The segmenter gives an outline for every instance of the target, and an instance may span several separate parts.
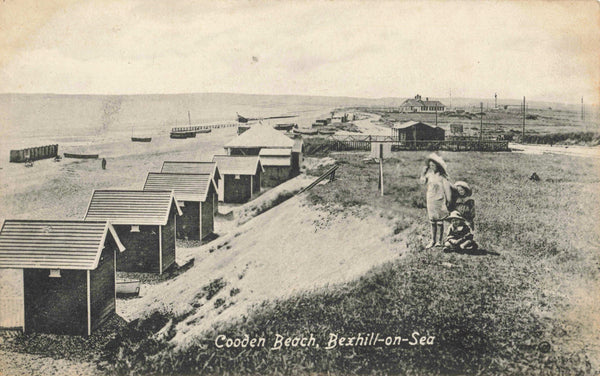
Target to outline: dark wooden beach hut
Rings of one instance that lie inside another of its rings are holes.
[[[430,141],[443,141],[445,138],[445,130],[439,127],[422,122],[410,121],[403,123],[392,126],[392,135],[394,139],[401,142]]]
[[[39,332],[61,334],[88,335],[115,314],[115,258],[125,250],[113,226],[105,221],[74,221],[6,220],[0,231],[0,273],[5,272],[2,276],[11,275],[13,280],[1,279],[3,293],[0,297],[0,320],[2,326],[21,327],[24,332]]]
[[[265,148],[260,151],[259,155],[261,164],[262,164],[265,171],[263,175],[262,184],[265,187],[274,187],[288,180],[292,174],[292,149],[285,149]]]
[[[218,193],[222,178],[217,165],[215,162],[180,161],[164,161],[161,170],[162,173],[181,173],[204,174],[210,174],[213,180]],[[218,204],[219,198],[217,194],[214,198],[213,207],[213,213],[218,214]]]
[[[210,174],[155,173],[148,173],[144,188],[145,191],[168,190],[173,190],[182,214],[178,219],[176,225],[176,232],[177,238],[184,239],[202,240],[214,232],[214,217],[213,204],[217,199],[217,190],[213,180]]]
[[[118,255],[116,265],[118,271],[162,273],[175,263],[176,252],[175,243],[176,216],[182,214],[176,203],[174,194],[171,190],[161,191],[110,190],[94,190],[85,217],[85,221],[109,220],[128,251]]]
[[[223,177],[223,201],[226,203],[244,203],[251,199],[254,194],[260,192],[262,176],[264,170],[258,156],[239,156],[217,155],[212,159],[217,165]]]

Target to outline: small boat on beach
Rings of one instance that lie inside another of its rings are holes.
[[[170,134],[170,138],[175,139],[195,138],[196,137],[196,133],[194,132],[171,132]]]
[[[331,135],[335,134],[335,130],[321,129],[319,131],[318,129],[318,134],[323,135]]]
[[[119,295],[124,295],[128,296],[139,295],[141,282],[138,280],[116,280],[116,293]]]
[[[131,141],[134,142],[150,142],[152,141],[152,137],[131,137]]]
[[[295,123],[289,123],[285,124],[278,124],[274,126],[274,129],[279,130],[289,131],[295,128],[297,128],[297,124]]]
[[[84,154],[68,153],[64,153],[64,158],[68,158],[85,159],[97,159],[99,158],[99,154]]]
[[[315,135],[319,132],[315,129],[301,129],[303,130],[297,129],[293,129],[293,133],[297,134],[308,135]]]

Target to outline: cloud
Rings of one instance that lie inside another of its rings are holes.
[[[29,92],[100,93],[164,93],[216,91],[285,94],[312,94],[380,97],[413,95],[417,92],[433,97],[446,95],[451,87],[456,96],[489,96],[498,91],[505,98],[527,96],[575,102],[582,95],[598,101],[600,38],[597,7],[591,2],[562,3],[550,2],[437,2],[396,1],[224,2],[96,1],[73,4],[57,12],[28,36],[28,41],[19,52],[12,52],[0,68],[0,87],[7,91]]]

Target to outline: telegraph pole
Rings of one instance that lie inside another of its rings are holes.
[[[522,138],[522,142],[524,142],[525,138],[525,128],[526,110],[526,100],[524,95],[523,100],[523,105],[522,103],[523,108],[523,112],[522,110],[523,116],[523,121]]]
[[[583,97],[581,97],[581,119],[583,123],[584,120],[584,106]]]
[[[479,134],[480,142],[482,141],[483,132],[482,134],[483,115],[483,102],[480,102],[480,136]]]
[[[494,96],[495,98],[495,103],[494,108],[497,109],[497,94],[496,92]]]

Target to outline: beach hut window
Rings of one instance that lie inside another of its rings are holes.
[[[240,175],[238,173],[236,176],[235,174],[235,179],[239,180],[240,179]]]
[[[140,230],[139,225],[132,225],[131,227],[131,231],[129,232],[140,232]]]
[[[60,270],[58,269],[51,269],[50,272],[49,277],[52,278],[59,278],[61,277]]]

